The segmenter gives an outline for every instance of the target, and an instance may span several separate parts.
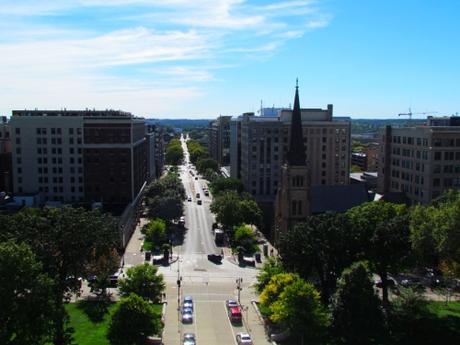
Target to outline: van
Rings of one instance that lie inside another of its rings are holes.
[[[228,309],[228,316],[231,322],[234,323],[241,323],[242,321],[242,317],[241,308],[238,306],[234,307],[232,307]]]

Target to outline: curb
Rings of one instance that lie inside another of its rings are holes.
[[[251,303],[258,317],[260,322],[264,325],[265,325],[265,321],[261,314],[257,305],[259,303],[255,300],[251,300]],[[272,345],[276,345],[278,344],[274,341],[271,341]],[[268,336],[269,341],[270,340],[270,336]]]

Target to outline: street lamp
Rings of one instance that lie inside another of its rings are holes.
[[[243,279],[240,277],[236,279],[236,285],[238,292],[238,304],[242,304],[240,302],[240,293],[242,289],[242,285]]]

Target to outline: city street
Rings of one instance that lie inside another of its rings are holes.
[[[180,168],[180,175],[186,191],[187,196],[191,196],[191,201],[185,201],[185,232],[183,243],[174,247],[173,254],[179,256],[179,260],[168,267],[160,267],[160,271],[165,277],[167,284],[166,292],[168,303],[166,313],[164,340],[164,345],[181,344],[183,332],[192,332],[196,334],[197,344],[220,344],[225,345],[236,344],[235,335],[239,332],[247,332],[251,334],[255,345],[271,344],[266,338],[263,327],[251,303],[256,297],[250,285],[254,283],[257,270],[251,267],[243,268],[238,266],[231,260],[230,251],[226,248],[216,247],[212,231],[212,225],[214,218],[209,209],[211,198],[204,195],[203,188],[207,187],[207,182],[200,178],[196,179],[197,172],[189,166],[189,157],[184,138],[181,138],[182,144],[185,154],[184,163]],[[225,304],[226,299],[238,299],[238,292],[236,282],[237,278],[242,278],[240,302],[243,307],[243,325],[233,326],[229,321]],[[179,303],[186,294],[192,296],[194,301],[194,311],[193,324],[182,324],[180,318]],[[207,260],[207,254],[219,253],[223,250],[226,256],[220,265]],[[197,200],[202,200],[202,205],[197,204]],[[178,289],[177,280],[180,280],[180,289]],[[199,192],[201,197],[196,197]]]

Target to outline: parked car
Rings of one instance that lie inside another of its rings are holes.
[[[388,279],[387,280],[387,286],[391,288],[396,286],[396,282],[392,279],[390,278]],[[382,281],[378,281],[376,284],[376,285],[378,288],[382,288],[383,284],[382,285]]]
[[[202,205],[202,200],[200,199],[198,199],[197,202],[198,205]]]
[[[193,333],[184,333],[183,338],[183,345],[196,345],[196,341],[195,334]]]
[[[242,322],[242,317],[241,308],[238,306],[227,309],[229,310],[228,311],[228,316],[231,322],[237,324],[243,323]]]
[[[179,226],[183,227],[185,224],[185,217],[183,216],[181,216],[179,221],[178,224]]]
[[[252,345],[253,343],[251,337],[248,333],[238,333],[236,336],[236,340],[238,345]]]
[[[183,308],[182,315],[182,322],[185,323],[192,323],[193,321],[193,310],[190,308]]]
[[[238,307],[238,302],[232,299],[228,299],[230,300],[226,300],[226,305],[227,309],[234,308],[234,307]]]
[[[192,296],[184,296],[183,300],[183,304],[182,305],[184,309],[187,308],[189,308],[193,310],[193,300]]]
[[[196,198],[200,198],[200,193],[196,193]]]
[[[209,196],[209,191],[207,190],[205,190],[204,193],[205,196]]]
[[[192,197],[190,196],[188,196],[187,201],[190,202],[192,201]]]
[[[198,176],[195,176],[195,180],[198,180]]]

